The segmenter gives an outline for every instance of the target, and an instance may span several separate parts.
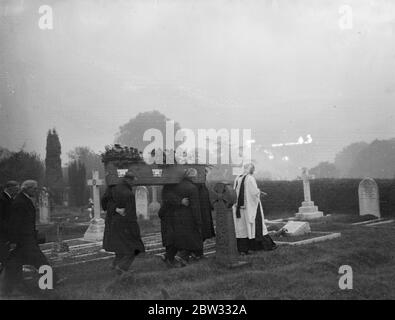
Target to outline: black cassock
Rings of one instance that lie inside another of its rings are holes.
[[[159,214],[161,221],[162,241],[164,246],[173,246],[180,250],[194,251],[199,252],[203,250],[202,229],[202,225],[200,207],[200,203],[198,187],[192,183],[189,179],[185,178],[179,184],[173,185],[165,185],[162,191],[162,205]],[[183,198],[189,198],[189,206],[187,207],[180,203]]]
[[[140,229],[137,220],[135,198],[131,186],[124,182],[117,185],[109,187],[104,195],[102,199],[102,207],[107,211],[105,231],[103,241],[103,247],[106,251],[119,253],[120,254],[130,254],[132,253],[136,255],[145,251],[144,245],[141,239]],[[116,208],[125,208],[125,217],[116,212]]]

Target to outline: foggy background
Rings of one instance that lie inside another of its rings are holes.
[[[78,145],[90,146],[96,152],[103,150],[105,145],[112,143],[120,127],[141,112],[157,110],[180,123],[181,127],[195,129],[246,128],[252,130],[252,137],[261,148],[252,153],[260,168],[281,172],[284,177],[294,177],[301,166],[313,166],[322,161],[333,161],[336,153],[353,142],[395,138],[395,90],[395,5],[391,0],[365,1],[262,0],[258,1],[192,0],[80,1],[18,1],[0,0],[0,146],[12,150],[25,149],[45,156],[45,140],[48,129],[55,127],[60,136],[63,160],[67,160],[66,153]],[[54,30],[40,30],[38,7],[45,3],[53,8]],[[353,28],[345,30],[339,27],[339,6],[349,4],[353,10]],[[312,138],[312,144],[273,148],[271,144],[293,142],[309,134]],[[263,149],[273,152],[275,158],[269,159]]]

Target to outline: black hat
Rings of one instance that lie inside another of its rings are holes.
[[[136,179],[136,175],[135,172],[134,172],[130,170],[128,170],[125,175],[124,178],[126,179],[130,179],[134,180]]]

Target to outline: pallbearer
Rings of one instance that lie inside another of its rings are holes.
[[[111,237],[112,227],[111,229],[113,215],[115,214],[115,202],[113,199],[112,194],[116,184],[112,184],[107,186],[107,188],[101,199],[101,205],[102,209],[106,212],[105,223],[105,227],[103,237],[103,249],[109,252],[114,252],[111,245]],[[112,265],[113,270],[116,265],[116,259],[114,259]]]
[[[169,266],[176,267],[180,266],[174,258],[178,251],[181,259],[181,264],[184,265],[192,253],[199,254],[203,253],[202,225],[199,194],[198,187],[192,182],[192,178],[196,175],[195,169],[190,168],[186,170],[185,175],[181,182],[177,184],[164,186],[162,193],[162,206],[159,213],[161,219],[162,237],[163,244],[166,248],[166,252],[164,262]]]
[[[264,222],[264,217],[260,199],[261,192],[257,186],[256,180],[253,176],[255,166],[250,163],[244,166],[244,173],[235,179],[234,186],[237,196],[237,202],[233,207],[233,211],[238,251],[243,255],[248,254],[249,250],[272,250],[276,248],[276,245],[270,237]]]
[[[132,188],[134,177],[133,173],[127,172],[121,183],[114,186],[109,187],[102,199],[102,206],[107,212],[107,227],[105,231],[105,235],[103,244],[105,251],[115,252],[115,258],[112,264],[118,275],[122,275],[127,274],[132,263],[137,255],[145,251],[144,245],[141,239],[139,226],[137,221],[135,197],[133,193]]]
[[[202,184],[197,184],[199,195],[200,206],[201,218],[201,230],[202,240],[204,241],[211,238],[215,237],[215,233],[212,215],[213,208],[209,196],[209,191],[205,183],[200,183]],[[198,259],[203,256],[203,249],[199,252],[193,252],[193,257]]]

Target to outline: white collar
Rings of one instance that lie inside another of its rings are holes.
[[[24,192],[22,192],[29,200],[33,202],[33,200],[29,195]]]
[[[11,199],[12,199],[11,195],[5,190],[3,192]]]

